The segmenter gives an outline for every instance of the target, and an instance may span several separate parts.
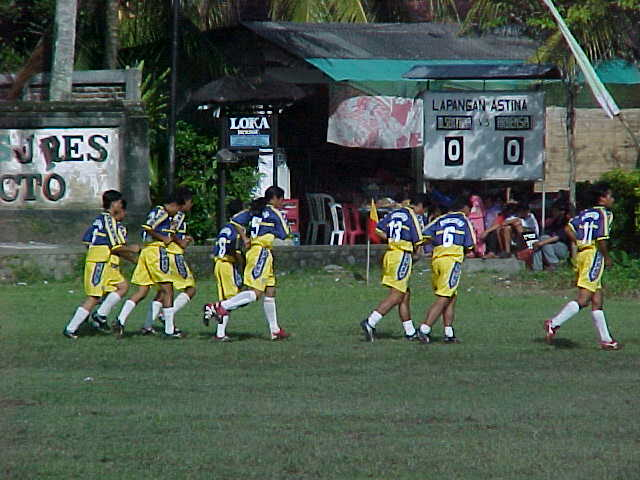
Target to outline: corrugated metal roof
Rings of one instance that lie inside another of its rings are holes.
[[[412,23],[307,23],[279,22],[247,22],[242,24],[257,34],[300,58],[371,59],[394,59],[417,60],[435,59],[448,60],[526,60],[533,55],[537,47],[535,42],[527,38],[490,35],[472,36],[459,36],[460,26],[456,24]]]

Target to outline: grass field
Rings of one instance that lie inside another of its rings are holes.
[[[147,302],[129,318],[129,334],[120,342],[110,335],[90,333],[73,342],[60,333],[82,297],[80,282],[0,287],[0,478],[229,479],[640,479],[640,383],[638,379],[640,340],[636,301],[614,298],[606,301],[610,330],[626,347],[617,353],[598,350],[589,314],[582,312],[561,329],[556,347],[542,342],[542,322],[574,295],[573,289],[545,291],[537,281],[525,276],[508,281],[491,274],[464,275],[458,307],[457,334],[464,343],[457,345],[434,344],[426,346],[404,341],[396,313],[388,315],[379,326],[380,340],[373,344],[363,342],[358,323],[387,292],[376,284],[367,288],[349,273],[306,272],[279,276],[278,312],[281,325],[293,334],[287,342],[269,342],[261,306],[254,305],[234,313],[228,331],[236,341],[227,344],[213,343],[200,320],[200,307],[215,291],[211,281],[199,282],[200,295],[177,316],[178,325],[190,335],[181,341],[144,337],[132,333],[142,324]],[[419,322],[432,299],[427,272],[413,276],[413,318]]]

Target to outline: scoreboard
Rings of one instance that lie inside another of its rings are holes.
[[[424,170],[425,178],[436,179],[479,180],[542,180],[544,175],[544,143],[545,119],[544,92],[424,92],[424,151],[425,155]]]

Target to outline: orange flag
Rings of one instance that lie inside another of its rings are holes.
[[[376,233],[376,226],[379,220],[377,209],[374,201],[372,198],[371,203],[369,218],[367,224],[367,231],[369,240],[373,243],[377,244],[381,243],[381,239]]]

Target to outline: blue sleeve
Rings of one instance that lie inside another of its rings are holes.
[[[387,227],[391,218],[391,213],[393,212],[391,212],[386,215],[380,220],[378,222],[376,225],[376,229],[380,230],[386,233],[387,229]]]
[[[274,221],[275,236],[281,239],[286,239],[289,234],[289,229],[285,219],[282,214],[281,214],[274,209],[272,209],[273,223]]]
[[[250,223],[252,216],[249,210],[248,209],[240,212],[239,212],[231,218],[231,223],[240,226],[244,228]]]
[[[424,229],[423,231],[423,235],[427,237],[432,238],[435,236],[436,227],[437,223],[436,221],[433,221],[427,225]]]
[[[473,228],[468,218],[464,217],[465,221],[465,241],[464,245],[466,248],[470,248],[474,247],[475,243],[475,236]]]
[[[88,244],[90,244],[92,240],[93,234],[95,227],[93,223],[86,229],[82,237],[82,242]]]

